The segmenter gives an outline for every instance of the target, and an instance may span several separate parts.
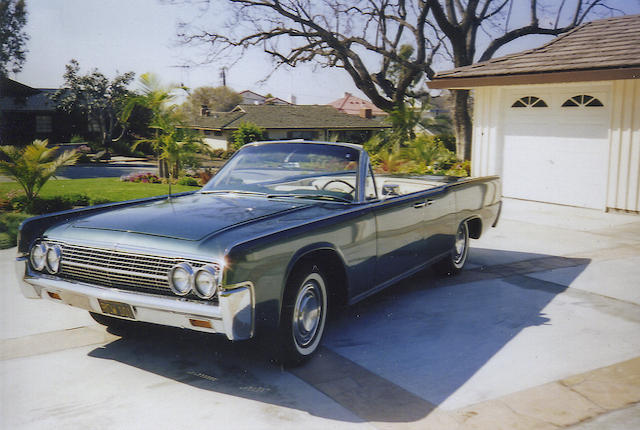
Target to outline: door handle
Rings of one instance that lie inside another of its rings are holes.
[[[428,204],[425,202],[417,202],[419,203],[414,203],[413,207],[416,208],[416,209],[425,207]]]
[[[428,199],[427,198],[426,204],[428,205],[432,205],[434,202],[434,200]]]

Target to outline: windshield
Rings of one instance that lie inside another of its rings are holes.
[[[265,194],[270,197],[283,197],[306,198],[351,202],[357,198],[357,177],[359,154],[357,149],[338,145],[307,143],[270,143],[254,146],[249,146],[242,149],[228,162],[202,190],[203,193],[223,192],[227,191]]]

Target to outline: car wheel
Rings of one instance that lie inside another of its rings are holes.
[[[328,308],[326,277],[316,265],[309,264],[295,270],[288,282],[284,297],[280,328],[281,350],[280,359],[283,364],[290,365],[297,365],[309,359],[317,350],[321,342],[325,327]]]
[[[449,254],[443,259],[436,263],[434,267],[438,273],[449,276],[458,274],[463,268],[467,259],[469,247],[469,232],[467,222],[462,222],[459,226],[456,233],[453,248]]]
[[[130,331],[136,327],[141,323],[123,319],[92,312],[89,312],[90,316],[98,323],[104,326],[108,327],[109,331],[115,334],[124,334]]]

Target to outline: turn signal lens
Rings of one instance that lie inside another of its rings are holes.
[[[172,290],[175,294],[183,296],[189,293],[191,289],[192,280],[193,274],[193,270],[189,264],[185,263],[180,263],[172,268],[169,274],[169,280],[170,286]]]
[[[218,284],[218,272],[213,266],[205,266],[197,270],[194,280],[194,292],[201,298],[208,299],[214,296],[216,292]]]
[[[46,265],[47,269],[51,274],[55,274],[59,271],[61,258],[61,249],[58,245],[54,245],[49,247],[46,253]]]
[[[30,258],[31,264],[34,269],[38,271],[42,271],[46,265],[46,260],[47,248],[44,243],[38,243],[31,249]]]

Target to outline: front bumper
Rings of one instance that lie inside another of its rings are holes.
[[[217,304],[213,303],[191,301],[180,298],[166,297],[107,288],[74,281],[64,280],[32,271],[29,266],[27,257],[17,256],[15,266],[18,280],[23,295],[28,298],[42,298],[84,309],[91,312],[104,314],[98,300],[125,303],[133,308],[134,320],[201,331],[225,334],[229,340],[239,340],[251,338],[254,333],[254,311],[255,307],[253,285],[249,282],[224,287],[218,294],[219,300]],[[208,321],[212,327],[195,326],[192,320]]]

